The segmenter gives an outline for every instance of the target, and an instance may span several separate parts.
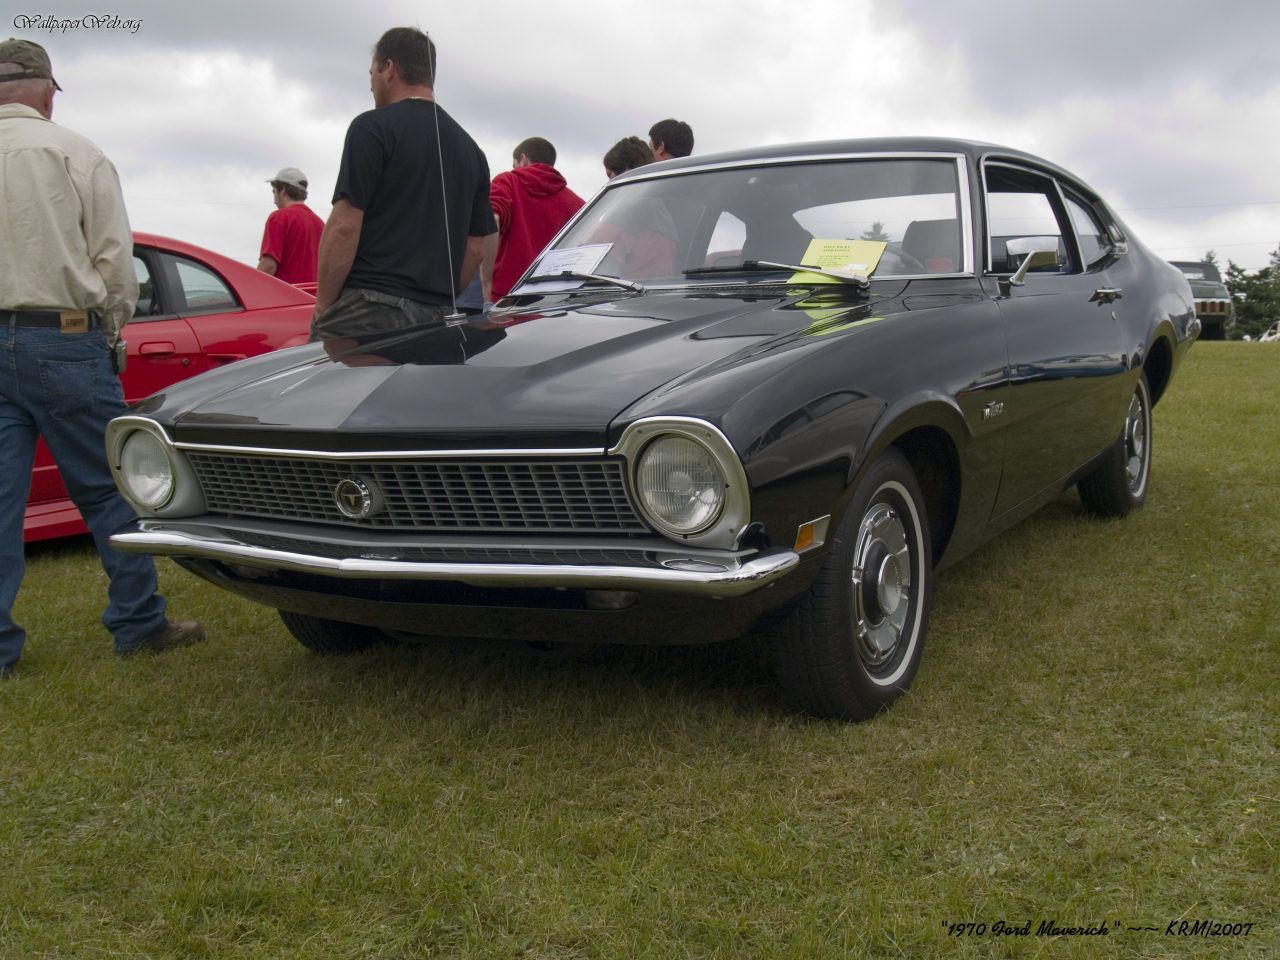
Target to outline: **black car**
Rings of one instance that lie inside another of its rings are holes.
[[[1172,265],[1180,270],[1188,280],[1192,291],[1196,315],[1202,325],[1200,339],[1211,340],[1226,340],[1236,325],[1236,319],[1233,299],[1227,287],[1223,284],[1217,267],[1210,263],[1198,262],[1172,261]]]
[[[1199,261],[1170,261],[1171,265],[1178,269],[1189,280],[1199,280],[1213,282],[1221,282],[1222,278],[1218,268],[1214,263]]]
[[[1187,280],[1136,240],[1090,188],[1058,167],[1016,150],[957,140],[883,139],[780,146],[658,163],[616,178],[576,216],[492,315],[375,336],[347,335],[254,359],[176,385],[112,424],[107,443],[120,486],[143,519],[112,541],[121,550],[165,554],[216,585],[278,609],[290,632],[312,650],[351,650],[394,636],[449,635],[660,643],[713,641],[767,628],[781,685],[796,706],[822,716],[868,718],[909,686],[922,656],[934,574],[1077,483],[1086,510],[1116,517],[1143,505],[1151,476],[1151,415],[1198,330]]]

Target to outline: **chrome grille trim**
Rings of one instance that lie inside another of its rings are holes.
[[[602,448],[466,449],[406,450],[390,450],[347,452],[339,452],[286,448],[234,446],[183,441],[173,443],[173,448],[190,453],[207,453],[279,457],[346,462],[356,459],[363,460],[475,459],[495,457],[528,458],[570,458],[599,456]]]
[[[188,451],[187,456],[199,480],[210,512],[238,516],[318,522],[358,528],[428,532],[648,533],[627,497],[624,460],[597,456],[589,459],[511,458],[496,460],[381,460],[372,458],[316,459],[310,457]],[[339,510],[333,494],[340,481],[355,477],[373,484],[381,494],[382,508],[364,519],[349,519]]]

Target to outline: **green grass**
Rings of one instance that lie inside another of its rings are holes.
[[[647,958],[716,957],[1272,957],[1280,953],[1280,658],[1276,611],[1280,604],[1280,352],[1252,344],[1198,344],[1156,413],[1153,485],[1147,509],[1119,523],[1087,520],[1072,492],[939,578],[929,644],[914,690],[890,712],[862,726],[810,721],[786,712],[755,646],[591,650],[576,656],[541,656],[514,645],[450,643],[335,659],[310,656],[286,636],[274,614],[218,591],[164,561],[161,582],[176,615],[202,617],[212,636],[202,647],[122,663],[98,623],[105,582],[87,542],[34,547],[17,612],[31,634],[18,674],[0,688],[0,957]],[[1160,933],[1116,931],[1104,938],[948,939],[943,923],[1042,920],[1160,927]],[[1165,923],[1182,917],[1254,922],[1250,937],[1232,940],[1164,938]]]

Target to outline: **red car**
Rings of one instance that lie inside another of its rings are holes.
[[[141,233],[134,233],[134,262],[140,289],[135,315],[122,333],[128,344],[128,359],[122,381],[126,402],[132,403],[184,379],[225,364],[307,341],[314,300],[312,294],[229,258],[182,241]],[[69,498],[51,454],[41,440],[37,448],[24,526],[24,540],[28,542],[88,532],[79,512]]]

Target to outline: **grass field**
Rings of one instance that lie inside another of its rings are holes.
[[[32,548],[18,611],[31,636],[15,679],[0,686],[0,957],[496,958],[871,957],[1277,957],[1280,941],[1280,349],[1251,344],[1198,344],[1155,413],[1153,486],[1146,509],[1120,523],[1087,520],[1072,492],[939,578],[928,649],[914,688],[892,711],[862,726],[810,721],[785,711],[757,647],[598,649],[571,656],[540,655],[515,645],[448,643],[333,659],[310,656],[288,637],[272,612],[238,601],[162,561],[161,580],[175,614],[203,618],[211,637],[202,647],[121,663],[98,622],[105,582],[87,541]],[[1166,937],[1166,924],[1182,919],[1253,923],[1248,937]],[[1041,921],[1107,927],[1102,936],[1034,936]],[[1031,937],[992,935],[997,921],[1031,924]],[[948,923],[986,923],[985,934],[949,938]]]

